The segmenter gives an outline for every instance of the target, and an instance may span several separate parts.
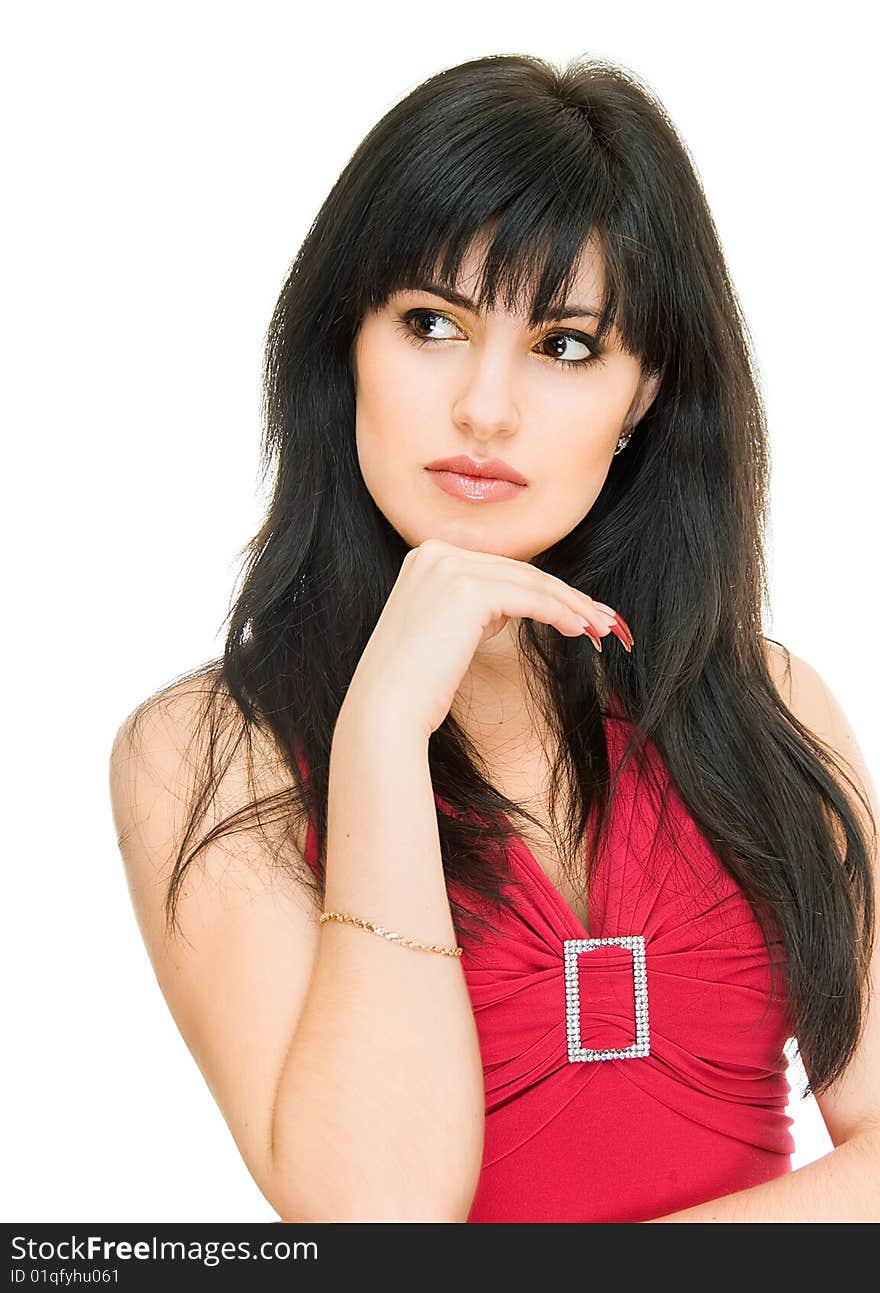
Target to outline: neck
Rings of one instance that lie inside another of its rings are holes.
[[[452,709],[453,717],[477,744],[483,746],[499,741],[516,743],[533,735],[540,726],[534,711],[534,701],[528,689],[517,641],[518,620],[510,620],[502,631],[477,649],[459,687]]]

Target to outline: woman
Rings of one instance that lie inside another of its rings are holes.
[[[794,1220],[879,1218],[869,1187],[878,1159],[879,1019],[867,1009],[874,926],[875,811],[870,783],[846,719],[814,669],[761,634],[768,454],[765,421],[738,304],[699,181],[663,108],[631,72],[594,60],[559,70],[536,58],[482,57],[434,76],[392,109],[366,137],[335,184],[297,256],[271,322],[265,359],[266,462],[275,468],[275,491],[231,616],[224,654],[147,700],[120,726],[110,763],[113,807],[135,907],[161,989],[257,1184],[283,1220],[499,1221]],[[784,1042],[795,1036],[836,1150],[792,1173]]]

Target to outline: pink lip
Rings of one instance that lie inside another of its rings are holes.
[[[435,460],[427,465],[427,470],[434,471],[449,472],[470,477],[484,479],[489,478],[499,480],[508,481],[520,486],[525,486],[529,483],[521,474],[504,461],[496,458],[485,460],[475,460],[463,454],[454,457]]]
[[[523,486],[505,479],[486,477],[478,477],[450,471],[427,468],[427,473],[438,487],[446,493],[466,500],[478,502],[498,501],[510,498],[522,491]]]

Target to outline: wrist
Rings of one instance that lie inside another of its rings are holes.
[[[427,753],[429,736],[414,718],[409,717],[394,697],[362,696],[349,690],[337,716],[332,743],[334,748],[338,742],[364,743],[366,749],[381,749],[384,757],[398,749],[411,756],[422,752]]]

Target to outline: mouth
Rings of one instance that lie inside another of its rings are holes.
[[[528,484],[526,478],[509,464],[498,458],[483,460],[473,459],[463,454],[454,457],[436,460],[428,464],[425,470],[449,473],[480,480],[487,479],[503,481],[523,487]]]
[[[475,503],[501,501],[513,498],[524,491],[526,487],[510,480],[497,477],[472,475],[444,469],[426,468],[426,472],[436,486],[445,493],[463,500]]]

